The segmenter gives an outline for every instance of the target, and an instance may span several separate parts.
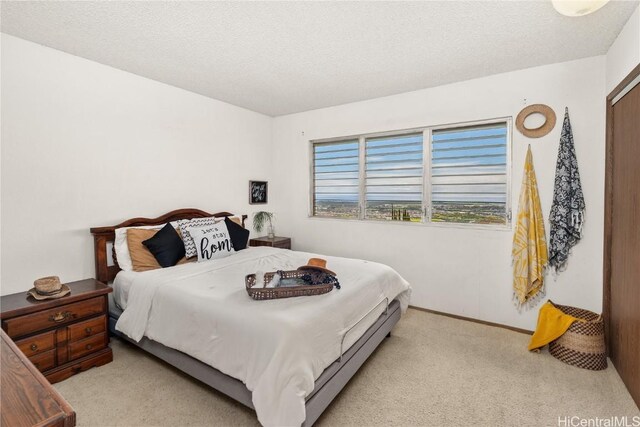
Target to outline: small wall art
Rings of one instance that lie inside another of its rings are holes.
[[[268,200],[268,181],[249,181],[249,204],[267,204]]]

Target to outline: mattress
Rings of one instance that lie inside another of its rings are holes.
[[[124,310],[115,328],[137,342],[145,336],[166,346],[183,352],[243,382],[252,393],[252,401],[262,425],[299,425],[305,420],[305,397],[311,393],[318,376],[362,335],[393,299],[398,299],[404,312],[409,302],[410,286],[397,272],[385,265],[371,262],[263,247],[256,247],[241,251],[230,257],[212,261],[188,264],[140,273],[120,272],[114,282],[114,298]],[[253,300],[246,294],[244,275],[258,271],[289,270],[305,264],[313,256],[327,259],[327,267],[336,272],[342,288],[319,296],[259,301]]]
[[[133,271],[127,271],[121,270],[116,276],[112,285],[113,291],[112,296],[115,303],[120,310],[126,309],[129,291],[133,283],[135,278],[141,274]]]

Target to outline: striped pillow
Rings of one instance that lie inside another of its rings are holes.
[[[195,227],[210,226],[224,220],[224,218],[208,217],[203,218],[198,218],[187,220],[182,220],[178,221],[178,225],[180,229],[183,239],[185,247],[185,257],[190,258],[196,256],[197,252],[194,240],[189,231],[189,227]]]

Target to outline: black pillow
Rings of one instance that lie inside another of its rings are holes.
[[[183,242],[178,233],[170,223],[168,223],[151,238],[142,242],[142,243],[153,255],[158,262],[163,268],[173,266],[177,264],[177,262],[185,256],[185,247]]]
[[[245,249],[247,247],[250,231],[237,224],[237,223],[231,220],[227,217],[225,217],[225,223],[227,227],[230,237],[232,243],[235,250],[238,251]]]

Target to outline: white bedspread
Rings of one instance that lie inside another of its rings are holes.
[[[258,301],[251,299],[245,291],[244,276],[254,272],[295,269],[317,255],[258,246],[241,251],[228,258],[137,273],[131,282],[126,307],[115,328],[138,342],[143,336],[181,351],[245,383],[250,391],[259,421],[266,426],[298,426],[305,420],[305,397],[314,389],[314,382],[323,371],[340,356],[340,343],[342,335],[363,316],[387,297],[390,303],[394,298],[399,299],[403,313],[409,302],[410,286],[398,273],[388,266],[368,261],[325,256],[320,256],[328,261],[327,267],[336,273],[342,287],[320,296]],[[348,349],[384,311],[384,303],[380,306],[346,336],[344,351]]]

